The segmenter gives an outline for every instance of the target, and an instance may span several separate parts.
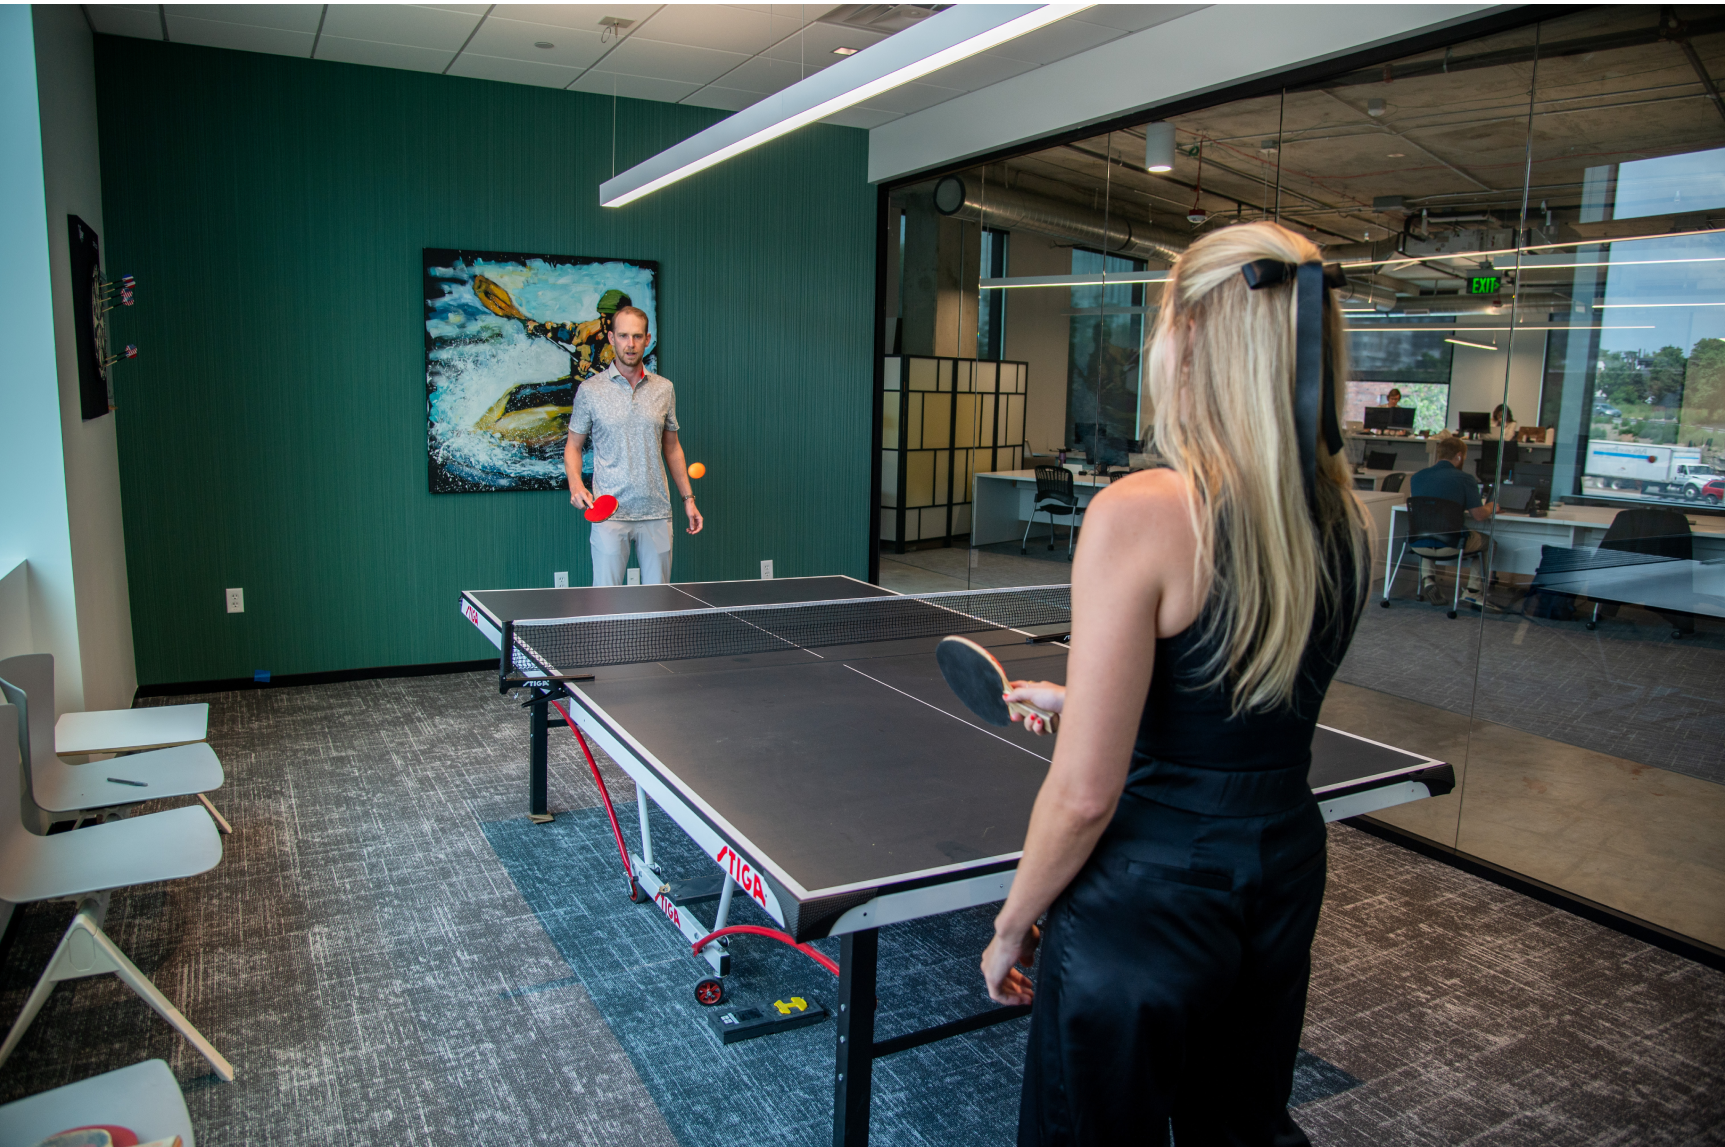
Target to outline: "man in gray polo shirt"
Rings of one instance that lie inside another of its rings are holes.
[[[616,358],[608,367],[584,379],[575,395],[564,453],[573,506],[585,509],[601,493],[617,497],[618,508],[608,521],[592,524],[590,536],[594,587],[624,584],[631,542],[635,545],[643,584],[669,583],[672,551],[671,506],[665,476],[667,466],[681,495],[690,535],[701,531],[704,523],[694,501],[678,432],[673,384],[667,378],[647,372],[642,361],[650,339],[646,313],[630,305],[616,311],[609,337]],[[582,482],[581,457],[588,436],[593,437],[593,491]]]

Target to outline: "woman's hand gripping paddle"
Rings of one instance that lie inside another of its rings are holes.
[[[618,499],[614,496],[608,494],[598,496],[591,505],[584,512],[584,516],[588,521],[596,523],[605,521],[614,514],[618,507]]]
[[[964,637],[948,635],[938,644],[936,655],[943,677],[958,698],[976,715],[992,725],[1007,726],[1013,715],[1039,718],[1050,732],[1056,728],[1058,715],[1020,702],[1009,702],[1003,698],[1009,687],[1008,679],[998,659],[982,646]]]

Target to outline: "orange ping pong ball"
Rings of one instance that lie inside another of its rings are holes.
[[[706,472],[706,468],[703,463],[697,462],[688,466],[687,470],[688,476],[692,479],[700,479]]]

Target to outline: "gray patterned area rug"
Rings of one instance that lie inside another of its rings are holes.
[[[552,742],[552,808],[570,813],[543,830],[525,823],[525,718],[482,673],[212,695],[212,741],[229,774],[215,801],[236,825],[221,866],[198,878],[116,894],[108,932],[236,1065],[235,1083],[217,1083],[202,1060],[112,976],[62,984],[0,1075],[0,1102],[160,1055],[183,1081],[201,1147],[247,1144],[698,1144],[824,1141],[830,1024],[726,1050],[788,1061],[804,1041],[819,1086],[777,1115],[721,1093],[688,1101],[692,1116],[662,1096],[688,1041],[662,1025],[699,972],[663,922],[621,899],[618,877],[600,861],[606,836],[585,831],[598,797],[567,735]],[[1317,948],[1297,1118],[1319,1144],[1725,1143],[1725,977],[1351,830],[1332,829],[1332,877]],[[883,1142],[1008,1143],[1020,1023],[890,1060],[875,1105]],[[918,989],[889,1004],[890,1033],[932,1007],[969,1007],[982,914],[953,917],[908,950]],[[0,966],[0,1024],[16,1015],[71,912],[67,904],[23,908]],[[766,959],[754,990],[780,992],[802,974],[818,997],[823,973],[792,955],[781,978]],[[630,929],[612,945],[582,913],[586,897]],[[591,887],[563,894],[583,849],[595,856]],[[633,786],[602,761],[615,798],[632,802]],[[529,867],[512,850],[540,855],[567,833],[568,847]],[[804,1086],[790,1070],[769,1082],[789,1092]],[[994,1079],[973,1098],[956,1083]]]

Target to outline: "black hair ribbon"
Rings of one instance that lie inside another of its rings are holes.
[[[1325,288],[1345,288],[1347,277],[1339,264],[1323,264],[1317,261],[1295,264],[1272,259],[1261,259],[1244,265],[1241,272],[1250,289],[1257,290],[1295,280],[1296,292],[1295,404],[1294,419],[1307,500],[1315,505],[1316,473],[1316,443],[1321,409],[1325,444],[1332,455],[1341,453],[1344,445],[1336,413],[1332,360],[1323,354],[1323,316],[1326,303]]]

